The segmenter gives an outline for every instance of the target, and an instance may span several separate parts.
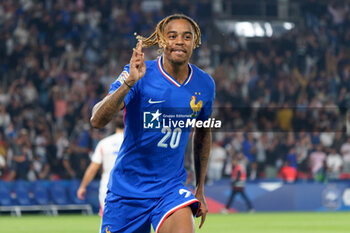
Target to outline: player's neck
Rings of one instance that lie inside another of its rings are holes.
[[[183,84],[186,80],[188,77],[190,70],[187,62],[182,64],[176,64],[164,59],[162,64],[165,71],[170,75],[177,81],[181,84]]]

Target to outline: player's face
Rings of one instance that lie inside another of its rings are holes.
[[[183,19],[176,19],[169,22],[166,26],[164,30],[164,35],[167,41],[167,44],[164,50],[164,57],[171,62],[175,64],[181,64],[188,63],[193,51],[194,45],[194,31],[192,25],[187,20]]]

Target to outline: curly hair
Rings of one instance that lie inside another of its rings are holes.
[[[194,37],[194,48],[198,47],[201,43],[201,34],[200,29],[196,22],[191,18],[185,15],[181,14],[175,14],[168,16],[160,21],[157,25],[155,31],[148,37],[143,37],[139,35],[135,36],[139,41],[142,40],[142,47],[143,47],[147,48],[157,44],[162,50],[166,45],[166,39],[164,35],[164,30],[166,26],[170,21],[178,19],[184,19],[188,21],[192,26],[195,34]]]

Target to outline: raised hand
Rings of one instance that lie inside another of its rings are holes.
[[[142,51],[142,40],[140,40],[136,48],[133,49],[133,53],[130,62],[129,77],[127,78],[127,82],[129,85],[133,85],[140,79],[144,76],[146,71],[146,67],[145,63],[144,54]]]

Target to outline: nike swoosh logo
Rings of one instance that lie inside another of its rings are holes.
[[[152,101],[151,97],[148,102],[149,103],[151,104],[155,104],[165,102],[165,100],[156,101]]]

